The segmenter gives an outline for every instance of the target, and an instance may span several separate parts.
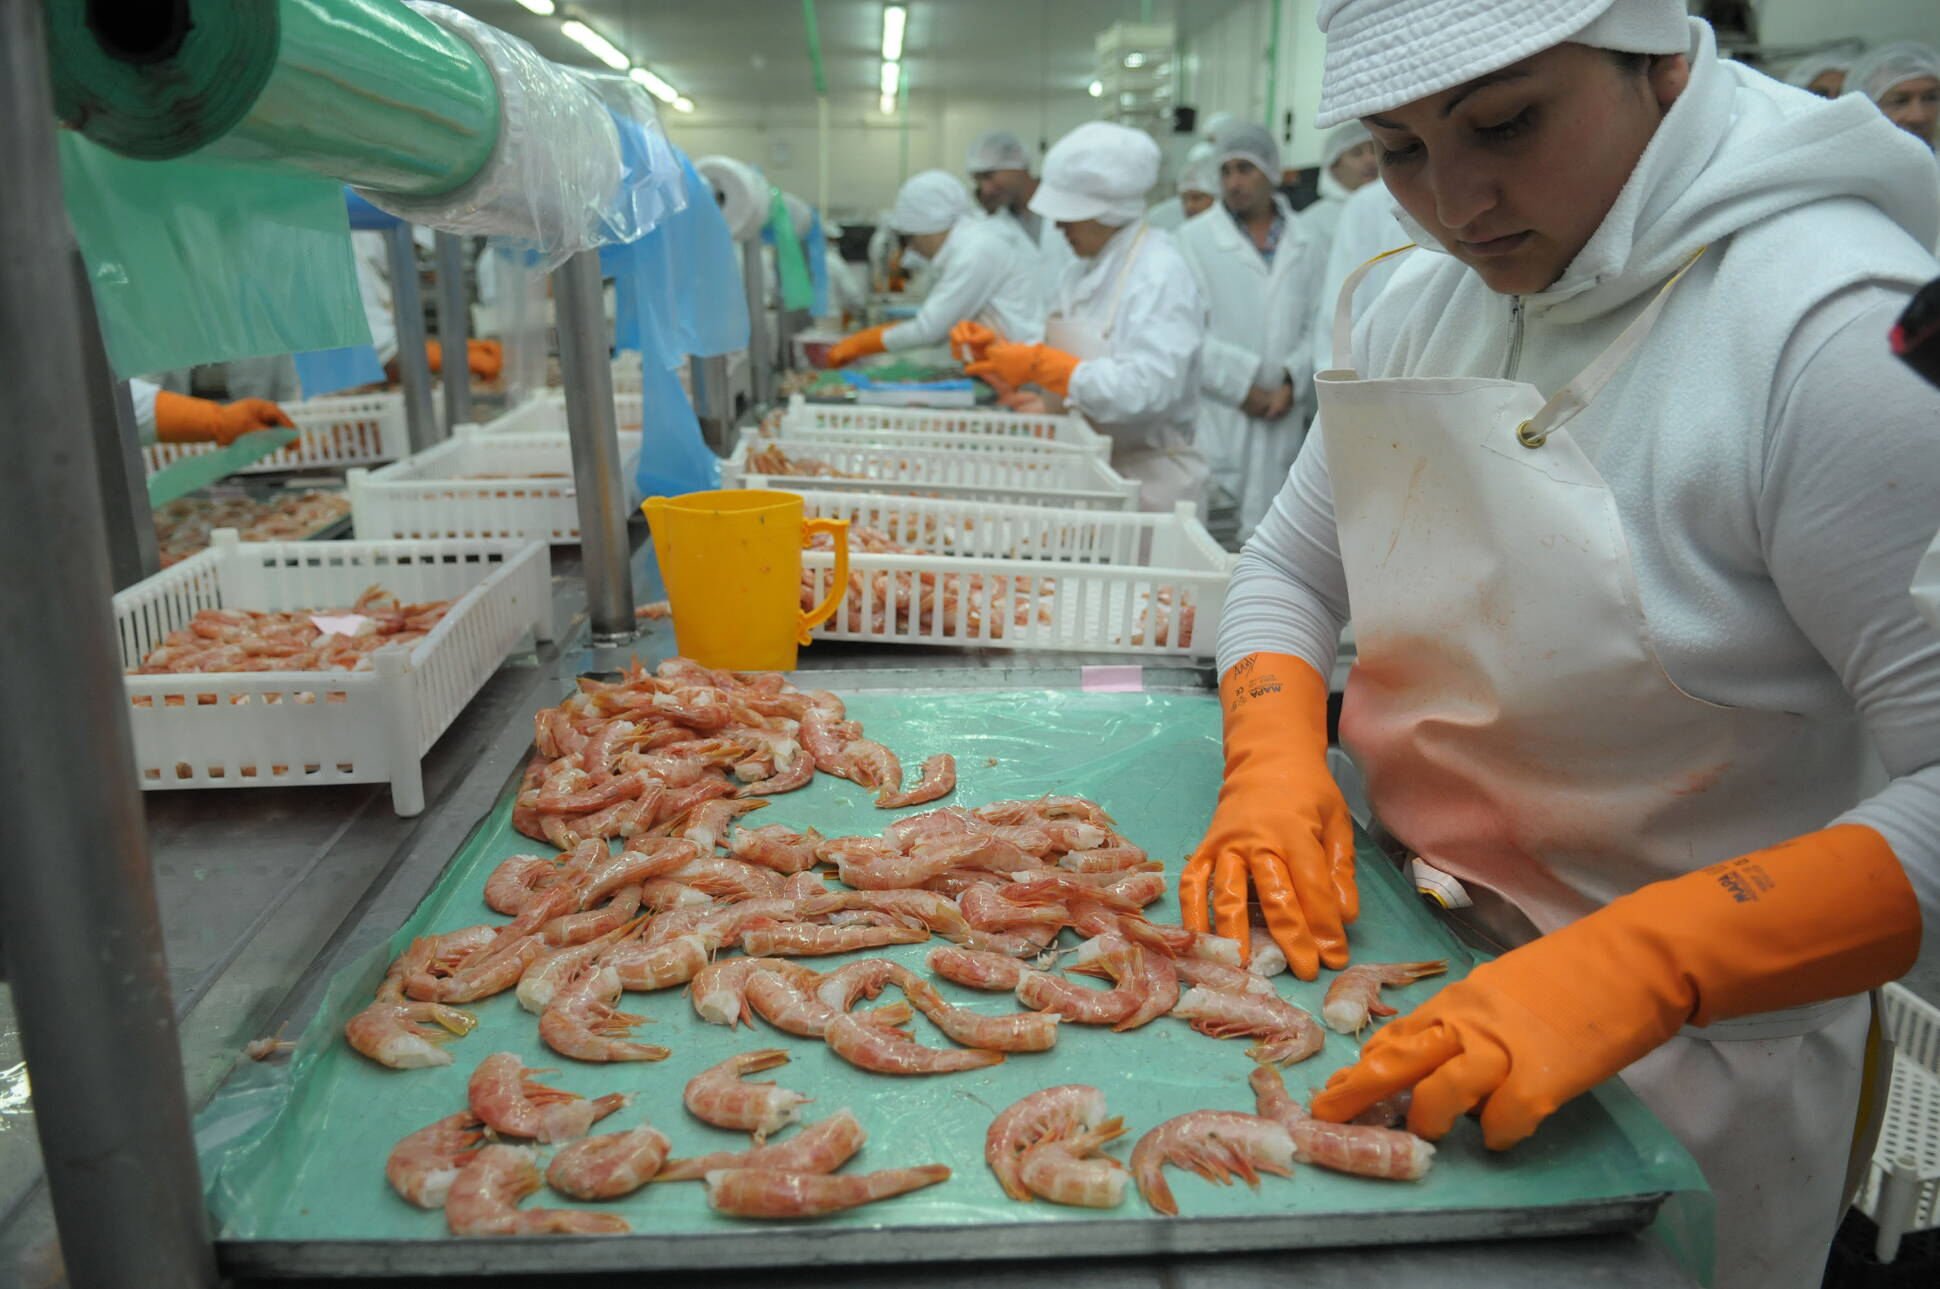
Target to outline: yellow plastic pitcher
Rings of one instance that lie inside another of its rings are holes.
[[[773,490],[718,490],[647,499],[642,504],[669,599],[679,651],[706,666],[729,670],[790,670],[796,665],[798,646],[810,644],[810,628],[830,618],[848,591],[848,520],[804,517],[803,499],[797,494]],[[802,551],[815,532],[828,532],[835,540],[835,567],[829,595],[810,612],[800,610]]]

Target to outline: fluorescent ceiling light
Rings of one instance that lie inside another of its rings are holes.
[[[554,13],[556,7],[553,0],[517,0],[521,5],[529,11],[542,16],[548,16]]]
[[[902,56],[907,13],[906,8],[899,4],[891,4],[884,7],[881,55],[885,62],[898,62]]]
[[[882,64],[880,78],[880,93],[885,97],[894,97],[898,92],[900,77],[900,65],[895,62],[886,62]]]
[[[680,96],[675,88],[645,67],[634,67],[629,74],[630,78],[648,90],[655,98],[664,103],[674,104]]]
[[[1101,97],[1103,93],[1103,86],[1101,81],[1095,79],[1088,84],[1087,91],[1090,97],[1097,98]]]
[[[888,116],[892,116],[896,114],[898,104],[896,96],[892,94],[882,94],[879,100],[879,107],[882,114]]]
[[[691,99],[681,95],[675,99],[672,105],[677,112],[690,113],[694,111],[694,105]]]
[[[1144,53],[1135,52],[1124,55],[1123,66],[1128,69],[1136,69],[1144,66],[1146,59]]]
[[[615,71],[625,71],[630,65],[630,58],[603,35],[578,20],[568,20],[561,23],[561,32]]]

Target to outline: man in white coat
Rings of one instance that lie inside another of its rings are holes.
[[[1177,239],[1209,308],[1208,330],[1200,361],[1199,445],[1217,483],[1238,499],[1240,537],[1249,536],[1280,489],[1301,445],[1311,404],[1309,327],[1324,261],[1306,239],[1304,218],[1295,214],[1274,186],[1280,169],[1277,145],[1264,127],[1237,121],[1224,126],[1213,141],[1223,201],[1185,224]]]
[[[1011,220],[1022,232],[1026,240],[1037,249],[1041,282],[1048,297],[1073,259],[1069,245],[1052,220],[1040,216],[1030,205],[1040,181],[1032,176],[1027,151],[1016,135],[1004,130],[992,130],[980,136],[971,144],[966,157],[966,168],[975,186],[978,203],[991,217]]]
[[[916,316],[906,321],[877,325],[847,336],[830,350],[829,365],[839,367],[864,356],[943,345],[956,323],[976,319],[1005,339],[1033,343],[1043,338],[1046,307],[1038,279],[1035,254],[1024,240],[995,221],[977,217],[962,183],[947,171],[929,170],[912,177],[901,188],[887,222],[934,265],[934,282]]]
[[[1557,1149],[1567,1138],[1543,1121],[1573,1098],[1618,1075],[1693,1153],[1715,1196],[1719,1289],[1806,1289],[1819,1285],[1854,1142],[1872,990],[1909,969],[1940,903],[1940,645],[1907,592],[1940,506],[1940,394],[1895,360],[1884,339],[1912,293],[1940,271],[1929,251],[1940,221],[1926,150],[1861,100],[1825,101],[1720,57],[1711,28],[1674,0],[1321,0],[1326,40],[1318,123],[1360,118],[1381,144],[1383,176],[1419,243],[1317,381],[1316,432],[1234,570],[1218,633],[1228,768],[1207,835],[1180,880],[1184,922],[1249,935],[1249,887],[1297,975],[1347,966],[1356,897],[1351,823],[1327,769],[1327,676],[1350,603],[1360,646],[1338,723],[1382,827],[1450,898],[1453,927],[1497,952],[1375,1032],[1310,1105],[1316,1119],[1340,1122],[1407,1088],[1411,1130],[1438,1139],[1478,1110],[1481,1139],[1493,1150]],[[1866,782],[1869,741],[1890,778],[1877,792]]]

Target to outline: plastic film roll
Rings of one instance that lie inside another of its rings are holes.
[[[694,164],[702,178],[712,186],[720,202],[722,214],[735,241],[744,242],[758,237],[768,221],[770,213],[770,186],[755,168],[730,157],[717,155],[700,158]]]

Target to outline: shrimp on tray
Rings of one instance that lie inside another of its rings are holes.
[[[971,1048],[941,1049],[927,1047],[901,1029],[844,1012],[835,1013],[822,1036],[832,1051],[856,1067],[878,1073],[905,1075],[925,1075],[967,1071],[1002,1063],[1005,1058],[1002,1052]]]
[[[1296,1161],[1345,1173],[1389,1180],[1418,1180],[1428,1172],[1436,1149],[1431,1143],[1409,1132],[1361,1123],[1340,1124],[1316,1120],[1289,1094],[1277,1069],[1262,1064],[1254,1069],[1248,1081],[1255,1094],[1257,1114],[1280,1123],[1293,1142]]]
[[[401,1003],[375,1002],[351,1018],[345,1025],[345,1037],[354,1051],[393,1069],[428,1068],[453,1064],[454,1057],[439,1045],[468,1034],[478,1022],[472,1013],[438,1003]],[[423,1023],[430,1021],[443,1028],[435,1029]]]
[[[536,1151],[528,1147],[497,1144],[484,1147],[460,1172],[451,1184],[445,1207],[448,1227],[453,1235],[594,1234],[630,1232],[630,1225],[616,1214],[564,1209],[518,1209],[518,1204],[543,1186]]]
[[[1252,1036],[1260,1040],[1248,1049],[1248,1055],[1265,1064],[1284,1065],[1307,1059],[1322,1049],[1325,1032],[1307,1012],[1273,994],[1236,994],[1195,986],[1181,996],[1170,1014],[1190,1022],[1193,1029],[1217,1038]]]
[[[469,1078],[467,1091],[471,1112],[496,1132],[508,1136],[531,1138],[543,1144],[559,1144],[585,1136],[592,1123],[625,1106],[631,1099],[625,1094],[611,1094],[590,1100],[581,1095],[537,1084],[530,1076],[547,1071],[527,1069],[515,1053],[503,1052],[486,1057]]]
[[[718,1212],[737,1217],[783,1219],[820,1216],[899,1195],[948,1180],[952,1170],[941,1164],[857,1174],[812,1174],[759,1169],[719,1169],[706,1174],[708,1204]]]
[[[633,1192],[652,1179],[665,1161],[670,1148],[669,1138],[650,1126],[643,1125],[630,1131],[583,1138],[562,1148],[550,1162],[545,1173],[548,1184],[560,1193],[582,1200],[610,1199]]]
[[[429,1209],[443,1209],[449,1191],[461,1168],[475,1156],[477,1144],[483,1139],[480,1121],[468,1111],[461,1111],[445,1117],[402,1138],[388,1155],[384,1174],[396,1193],[411,1203]]]
[[[671,1053],[666,1047],[632,1041],[626,1036],[649,1018],[616,1010],[624,988],[616,969],[596,963],[583,968],[580,975],[559,992],[542,1013],[538,1027],[541,1039],[555,1052],[579,1060],[608,1062],[665,1060]]]
[[[1097,1127],[1105,1118],[1105,1097],[1101,1090],[1091,1085],[1075,1084],[1046,1088],[1022,1098],[999,1113],[986,1131],[985,1158],[1006,1194],[1013,1199],[1029,1202],[1031,1194],[1019,1177],[1019,1166],[1023,1153],[1044,1140],[1068,1138]]]
[[[1055,1203],[1090,1208],[1113,1208],[1122,1202],[1128,1174],[1123,1163],[1102,1153],[1104,1146],[1126,1132],[1122,1119],[1114,1117],[1073,1137],[1045,1139],[1023,1152],[1018,1168],[1018,1178],[1032,1194]]]
[[[1380,1001],[1379,993],[1382,985],[1401,986],[1444,972],[1448,962],[1444,960],[1407,963],[1366,963],[1353,965],[1340,972],[1330,984],[1323,999],[1322,1016],[1329,1028],[1344,1034],[1356,1034],[1369,1025],[1372,1017],[1386,1017],[1396,1015],[1398,1010]]]
[[[1155,1211],[1175,1217],[1179,1210],[1162,1170],[1167,1163],[1185,1167],[1214,1182],[1227,1186],[1236,1174],[1257,1190],[1260,1172],[1291,1177],[1294,1163],[1294,1145],[1285,1128],[1273,1120],[1239,1112],[1200,1110],[1178,1116],[1147,1132],[1134,1147],[1130,1165],[1142,1196]]]
[[[744,1152],[715,1152],[694,1158],[668,1160],[652,1180],[657,1182],[700,1180],[710,1171],[733,1168],[805,1173],[832,1173],[856,1154],[868,1136],[851,1111],[845,1108],[825,1119],[807,1125],[784,1142],[763,1145]]]
[[[774,1082],[746,1083],[743,1076],[777,1067],[790,1061],[787,1051],[780,1049],[764,1049],[732,1056],[697,1075],[684,1086],[683,1103],[700,1120],[719,1127],[750,1132],[757,1147],[765,1142],[767,1136],[798,1120],[801,1106],[812,1100],[806,1095],[776,1086]]]

